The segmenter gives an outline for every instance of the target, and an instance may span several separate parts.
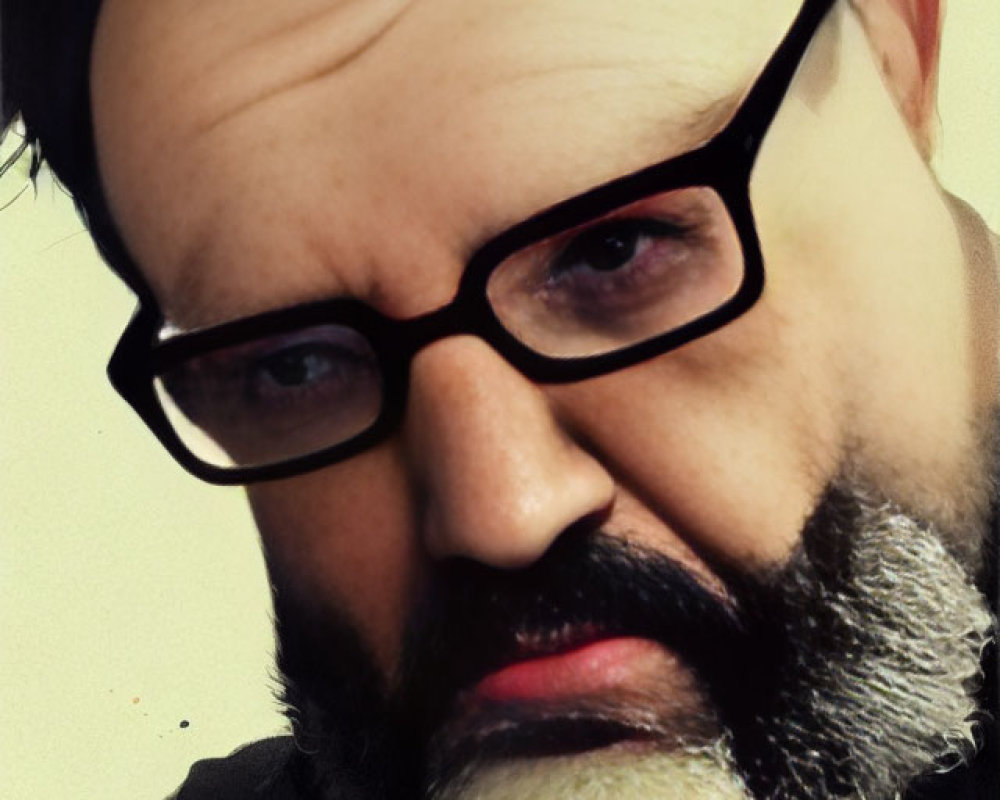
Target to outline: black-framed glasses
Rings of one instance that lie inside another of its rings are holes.
[[[162,340],[163,317],[157,309],[143,306],[124,332],[107,369],[112,383],[184,468],[207,481],[225,484],[286,477],[349,457],[375,444],[395,428],[405,409],[410,361],[419,350],[439,338],[459,334],[478,335],[528,378],[541,384],[576,381],[636,364],[712,332],[751,308],[763,291],[764,266],[749,197],[749,179],[759,148],[814,34],[834,0],[806,0],[794,22],[728,125],[702,147],[597,187],[547,209],[486,242],[469,260],[452,303],[425,315],[403,320],[389,318],[356,299],[340,298],[283,309]]]

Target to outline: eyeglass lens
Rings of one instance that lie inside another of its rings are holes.
[[[725,204],[713,188],[686,187],[650,196],[509,256],[491,274],[487,287],[488,300],[502,325],[518,340],[540,355],[558,358],[579,358],[612,353],[675,330],[722,306],[738,292],[744,273],[740,239]]]
[[[358,331],[337,324],[317,325],[210,351],[187,359],[156,378],[156,390],[168,418],[185,445],[201,460],[216,466],[261,466],[291,459],[346,441],[372,425],[380,414],[383,393],[381,370],[371,345]]]

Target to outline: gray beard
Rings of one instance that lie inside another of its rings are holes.
[[[716,726],[711,738],[687,741],[668,714],[658,724],[649,707],[614,709],[624,725],[633,717],[658,736],[641,754],[614,747],[551,758],[471,758],[462,768],[443,777],[425,776],[423,791],[411,786],[410,793],[372,788],[372,782],[356,781],[346,741],[357,730],[337,730],[337,711],[286,677],[286,697],[300,742],[313,752],[311,768],[319,799],[422,795],[440,800],[523,798],[755,798],[759,800],[823,800],[827,798],[894,799],[918,776],[963,764],[975,752],[978,711],[974,695],[982,679],[981,656],[995,629],[987,603],[966,569],[932,528],[855,484],[830,488],[804,529],[802,545],[785,565],[769,574],[734,577],[732,585],[748,635],[729,663],[705,679]]]
[[[760,752],[740,763],[750,785],[764,786],[761,796],[781,800],[836,797],[894,798],[917,776],[962,765],[975,753],[977,725],[983,722],[973,696],[982,683],[982,653],[996,632],[987,601],[961,563],[942,545],[942,539],[929,527],[854,486],[837,502],[855,507],[852,515],[821,508],[805,532],[804,547],[782,571],[774,614],[786,630],[783,639],[791,644],[787,659],[775,680],[777,688],[770,708],[754,715],[759,745],[741,749]],[[761,781],[750,773],[755,767],[772,772],[773,779]]]

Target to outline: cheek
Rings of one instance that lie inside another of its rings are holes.
[[[360,633],[383,672],[388,675],[396,661],[401,634],[418,579],[421,554],[413,530],[412,507],[396,456],[387,445],[340,464],[288,480],[259,484],[249,489],[249,498],[260,531],[269,574],[302,590],[317,607],[344,614]]]
[[[633,494],[705,561],[745,567],[749,563],[770,564],[784,559],[798,541],[801,528],[821,491],[840,465],[842,453],[841,415],[834,362],[820,354],[820,332],[800,323],[794,327],[775,311],[771,298],[765,296],[750,314],[708,337],[647,364],[576,386],[556,389],[556,401],[598,459],[612,471],[617,482]]]

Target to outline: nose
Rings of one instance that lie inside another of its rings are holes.
[[[403,434],[411,471],[420,499],[420,524],[425,546],[433,558],[465,557],[499,568],[522,568],[539,558],[562,532],[575,523],[608,510],[614,496],[614,481],[601,464],[575,441],[560,422],[543,389],[526,379],[482,340],[466,335],[437,341],[417,354],[411,366],[409,399]]]

